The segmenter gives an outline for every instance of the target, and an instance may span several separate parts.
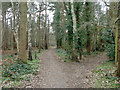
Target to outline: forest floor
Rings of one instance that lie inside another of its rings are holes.
[[[89,79],[92,74],[92,72],[91,71],[97,67],[99,65],[103,63],[103,62],[108,60],[108,57],[103,53],[96,55],[91,55],[86,57],[82,60],[79,62],[64,62],[62,59],[61,61],[59,57],[56,53],[56,49],[55,48],[51,48],[46,51],[40,56],[40,66],[39,73],[33,77],[32,76],[32,80],[24,87],[29,88],[61,88],[86,88],[93,87],[89,80]]]

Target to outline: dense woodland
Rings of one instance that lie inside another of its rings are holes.
[[[14,57],[16,58],[12,61],[17,60],[17,62],[21,62],[25,64],[26,65],[28,61],[34,61],[34,60],[39,58],[39,53],[41,53],[43,49],[44,50],[49,50],[49,48],[55,47],[58,49],[62,49],[67,52],[68,58],[72,61],[79,62],[84,59],[84,54],[91,56],[94,52],[105,52],[111,61],[113,61],[116,67],[115,76],[120,77],[120,2],[103,2],[105,1],[99,2],[87,2],[87,0],[84,1],[86,2],[73,2],[73,0],[69,2],[36,2],[38,1],[32,2],[13,2],[2,2],[2,47],[2,54],[3,58],[6,56]],[[2,73],[3,77],[7,77],[6,76],[9,72],[11,77],[12,76],[11,72],[4,66],[5,62],[8,62],[12,59],[8,58],[1,61],[2,65],[5,70],[5,72],[8,70],[8,73],[3,74],[3,70]]]

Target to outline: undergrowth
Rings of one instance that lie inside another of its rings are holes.
[[[34,58],[32,61],[29,61],[28,59],[27,64],[25,64],[18,59],[18,58],[11,56],[6,56],[2,58],[2,71],[1,69],[2,73],[2,83],[5,85],[2,85],[6,87],[15,86],[19,86],[20,84],[20,82],[18,81],[24,80],[28,80],[31,78],[28,76],[29,74],[36,75],[37,73],[39,68],[39,64],[40,60],[39,59],[35,60]],[[7,83],[12,83],[9,85],[7,85]],[[40,54],[37,55],[40,56]]]
[[[64,60],[64,62],[66,62],[70,60],[69,57],[69,55],[68,55],[67,51],[63,50],[65,49],[56,49],[56,53],[57,53],[60,59]]]
[[[72,61],[71,57],[68,53],[68,52],[63,49],[56,49],[56,52],[60,59],[64,60],[64,62]],[[91,52],[90,55],[94,55],[95,56],[104,52],[97,51],[95,52]],[[82,51],[82,56],[89,56],[89,55],[85,50],[83,53]],[[78,55],[79,57],[79,54]]]
[[[114,63],[111,61],[107,61],[105,62],[101,65],[96,68],[96,69],[92,71],[93,73],[93,77],[97,78],[96,79],[95,84],[94,82],[94,87],[97,88],[118,88],[120,85],[120,80],[119,82],[120,79],[120,78],[119,78],[115,76],[115,72],[116,68]]]

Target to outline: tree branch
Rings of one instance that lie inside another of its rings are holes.
[[[103,1],[105,5],[105,6],[109,7],[111,6],[106,3],[108,2],[106,2],[103,0]]]

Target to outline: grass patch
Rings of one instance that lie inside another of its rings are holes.
[[[93,77],[97,78],[96,79],[95,84],[94,82],[94,87],[97,88],[118,88],[120,85],[119,78],[117,77],[115,77],[115,72],[116,68],[113,62],[111,61],[107,61],[105,62],[101,65],[96,68],[96,69],[92,71],[93,75]]]
[[[89,55],[87,51],[83,51],[82,54],[83,56],[87,56],[92,55],[94,56],[102,53],[104,52],[98,51],[91,51]]]

